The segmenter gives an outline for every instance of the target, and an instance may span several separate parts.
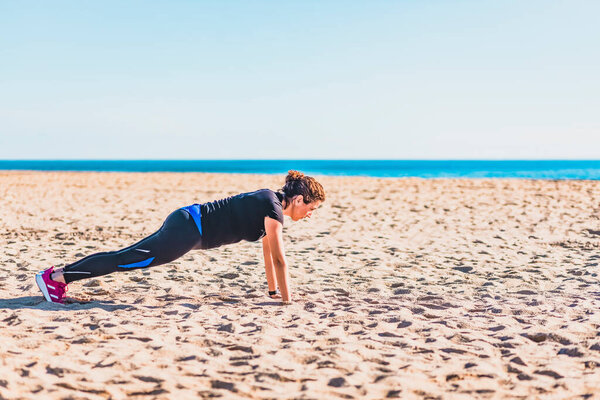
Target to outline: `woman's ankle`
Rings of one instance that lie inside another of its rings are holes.
[[[64,278],[63,270],[62,268],[58,270],[56,270],[50,274],[50,279],[56,282],[60,282],[66,284],[66,282]]]

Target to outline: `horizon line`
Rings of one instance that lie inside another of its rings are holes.
[[[263,158],[202,158],[195,159],[189,158],[113,158],[87,158],[83,159],[75,158],[51,159],[40,159],[36,158],[26,159],[0,159],[0,162],[67,162],[71,161],[75,162],[98,161],[214,161],[221,161],[225,162],[234,161],[279,161],[283,162],[290,161],[382,161],[584,161],[591,162],[600,161],[600,158],[595,159],[585,158],[275,158],[271,159]]]

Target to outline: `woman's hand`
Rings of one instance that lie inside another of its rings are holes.
[[[275,291],[269,291],[268,294],[270,298],[275,299],[282,299],[282,297],[281,293],[277,290]],[[282,305],[288,305],[292,304],[292,301],[290,300],[282,300]]]

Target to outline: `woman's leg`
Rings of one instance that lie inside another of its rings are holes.
[[[170,262],[180,257],[198,245],[201,240],[201,236],[195,223],[187,211],[179,209],[170,214],[158,231],[135,244],[119,251],[107,252],[93,254],[65,267],[62,272],[66,283],[104,275],[117,271],[126,271],[160,265]]]

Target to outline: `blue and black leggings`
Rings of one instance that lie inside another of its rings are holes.
[[[180,209],[170,214],[158,231],[135,244],[119,251],[97,253],[86,257],[65,267],[63,272],[66,283],[104,275],[117,271],[124,271],[155,266],[171,262],[193,249],[200,248],[202,238],[197,226],[192,217],[186,210]]]

